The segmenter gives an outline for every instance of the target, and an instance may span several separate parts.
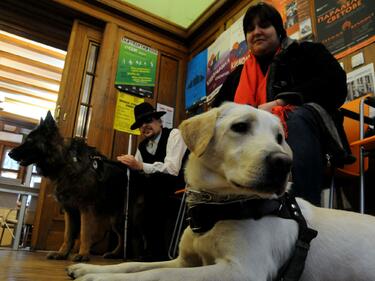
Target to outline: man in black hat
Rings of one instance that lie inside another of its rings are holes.
[[[156,111],[151,104],[145,102],[138,105],[134,108],[135,123],[130,127],[133,130],[139,127],[141,134],[144,138],[139,145],[135,156],[129,155],[121,155],[116,158],[128,166],[132,171],[130,176],[131,190],[131,211],[134,211],[131,217],[133,228],[133,241],[139,234],[143,235],[144,241],[139,242],[142,244],[139,248],[145,248],[145,253],[133,253],[136,255],[146,256],[146,260],[160,260],[167,259],[167,252],[170,236],[168,222],[168,218],[175,218],[177,211],[172,208],[170,199],[176,190],[184,188],[185,185],[182,166],[187,158],[188,152],[185,144],[178,129],[173,129],[163,128],[161,118],[166,112],[162,111]]]

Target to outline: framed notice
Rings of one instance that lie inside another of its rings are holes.
[[[118,90],[142,97],[152,98],[155,84],[158,51],[149,47],[126,38],[122,38],[120,47],[115,85]]]
[[[161,116],[162,124],[163,122],[163,127],[172,129],[173,127],[173,126],[174,108],[163,104],[157,103],[157,111],[165,111],[166,113],[165,115]]]
[[[349,101],[370,93],[374,93],[375,87],[375,80],[374,65],[375,64],[371,63],[356,69],[348,73],[347,74],[347,82],[348,92],[347,101]]]
[[[375,5],[374,0],[353,0],[349,1],[337,0],[315,0],[315,11],[317,35],[317,40],[325,45],[330,52],[340,58],[362,47],[375,41]]]

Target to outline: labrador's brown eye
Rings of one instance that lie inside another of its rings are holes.
[[[231,126],[231,130],[237,133],[241,133],[241,134],[245,133],[249,130],[249,126],[248,123],[244,122],[238,122],[240,123],[236,123]]]
[[[281,133],[278,133],[278,134],[276,138],[278,144],[282,144],[283,140],[283,137]]]

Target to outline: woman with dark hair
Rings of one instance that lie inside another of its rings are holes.
[[[345,139],[337,136],[343,136],[342,119],[336,122],[338,109],[344,102],[347,94],[346,79],[346,74],[336,60],[322,44],[309,42],[298,42],[287,37],[280,14],[273,6],[263,3],[249,7],[244,17],[243,27],[250,54],[245,64],[238,67],[230,74],[217,95],[212,105],[217,106],[227,100],[250,105],[276,114],[280,119],[284,127],[287,141],[293,151],[292,182],[293,180],[292,193],[298,196],[302,197],[319,206],[324,170],[326,166],[326,155],[330,154],[337,166],[351,160],[350,153]]]

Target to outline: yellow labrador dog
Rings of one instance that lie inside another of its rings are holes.
[[[284,139],[283,131],[277,118],[267,112],[255,109],[249,106],[227,103],[218,108],[184,121],[180,127],[183,137],[191,153],[186,169],[186,178],[189,185],[188,196],[188,206],[209,206],[208,210],[220,210],[221,206],[254,200],[273,202],[284,193],[286,189],[292,154]],[[280,272],[290,260],[297,247],[296,242],[299,236],[299,226],[294,219],[286,219],[273,215],[255,218],[233,219],[226,217],[226,213],[221,214],[222,218],[210,220],[217,215],[213,212],[208,215],[202,210],[196,218],[197,230],[194,224],[187,228],[183,234],[179,247],[179,256],[172,261],[145,263],[133,262],[104,266],[84,264],[71,265],[68,269],[68,275],[80,281],[183,281],[252,281],[295,280],[299,279],[282,279]],[[375,281],[375,221],[373,217],[350,212],[325,209],[315,207],[303,200],[297,199],[300,209],[307,222],[308,227],[318,230],[318,236],[312,240],[300,281]],[[237,214],[229,208],[227,210],[234,218]],[[200,214],[205,218],[200,222]]]

